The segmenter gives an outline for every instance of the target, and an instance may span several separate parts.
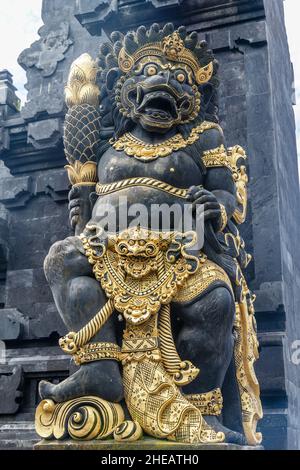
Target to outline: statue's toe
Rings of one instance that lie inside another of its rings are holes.
[[[203,416],[208,425],[209,424],[216,432],[223,432],[225,435],[225,442],[230,444],[234,444],[242,446],[248,445],[245,436],[241,433],[232,430],[224,426],[220,422],[217,418],[216,416],[205,415]]]
[[[48,399],[46,398],[53,399],[54,399],[55,393],[54,394],[55,385],[47,381],[43,380],[39,383],[39,393],[41,398],[44,399]]]
[[[228,431],[230,432],[225,433],[227,443],[236,444],[242,446],[248,445],[245,437],[240,433],[232,431]]]

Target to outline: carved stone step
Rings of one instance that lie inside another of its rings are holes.
[[[11,423],[1,424],[0,427],[0,449],[32,449],[34,445],[38,442],[39,438],[35,432],[34,424],[31,422],[9,422]]]

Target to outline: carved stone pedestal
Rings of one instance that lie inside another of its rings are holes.
[[[234,444],[219,443],[217,444],[189,444],[155,439],[147,437],[134,442],[117,442],[111,439],[107,440],[77,441],[72,440],[56,441],[52,441],[42,440],[34,446],[34,450],[85,450],[108,451],[151,450],[160,451],[187,450],[193,452],[193,451],[212,450],[263,450],[263,446],[241,446]]]

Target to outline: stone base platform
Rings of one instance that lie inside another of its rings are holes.
[[[218,443],[220,444],[188,444],[148,438],[146,438],[133,442],[117,442],[111,439],[107,440],[78,441],[72,440],[55,441],[53,440],[42,440],[34,446],[34,450],[91,450],[102,451],[147,450],[163,451],[184,450],[194,451],[211,450],[263,450],[263,446],[241,446],[234,444]]]

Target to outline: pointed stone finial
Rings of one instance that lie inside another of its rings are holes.
[[[20,111],[20,107],[21,103],[20,99],[17,97],[16,93],[17,89],[13,84],[13,75],[6,69],[2,69],[4,70],[0,70],[0,107],[3,111],[6,118]]]

